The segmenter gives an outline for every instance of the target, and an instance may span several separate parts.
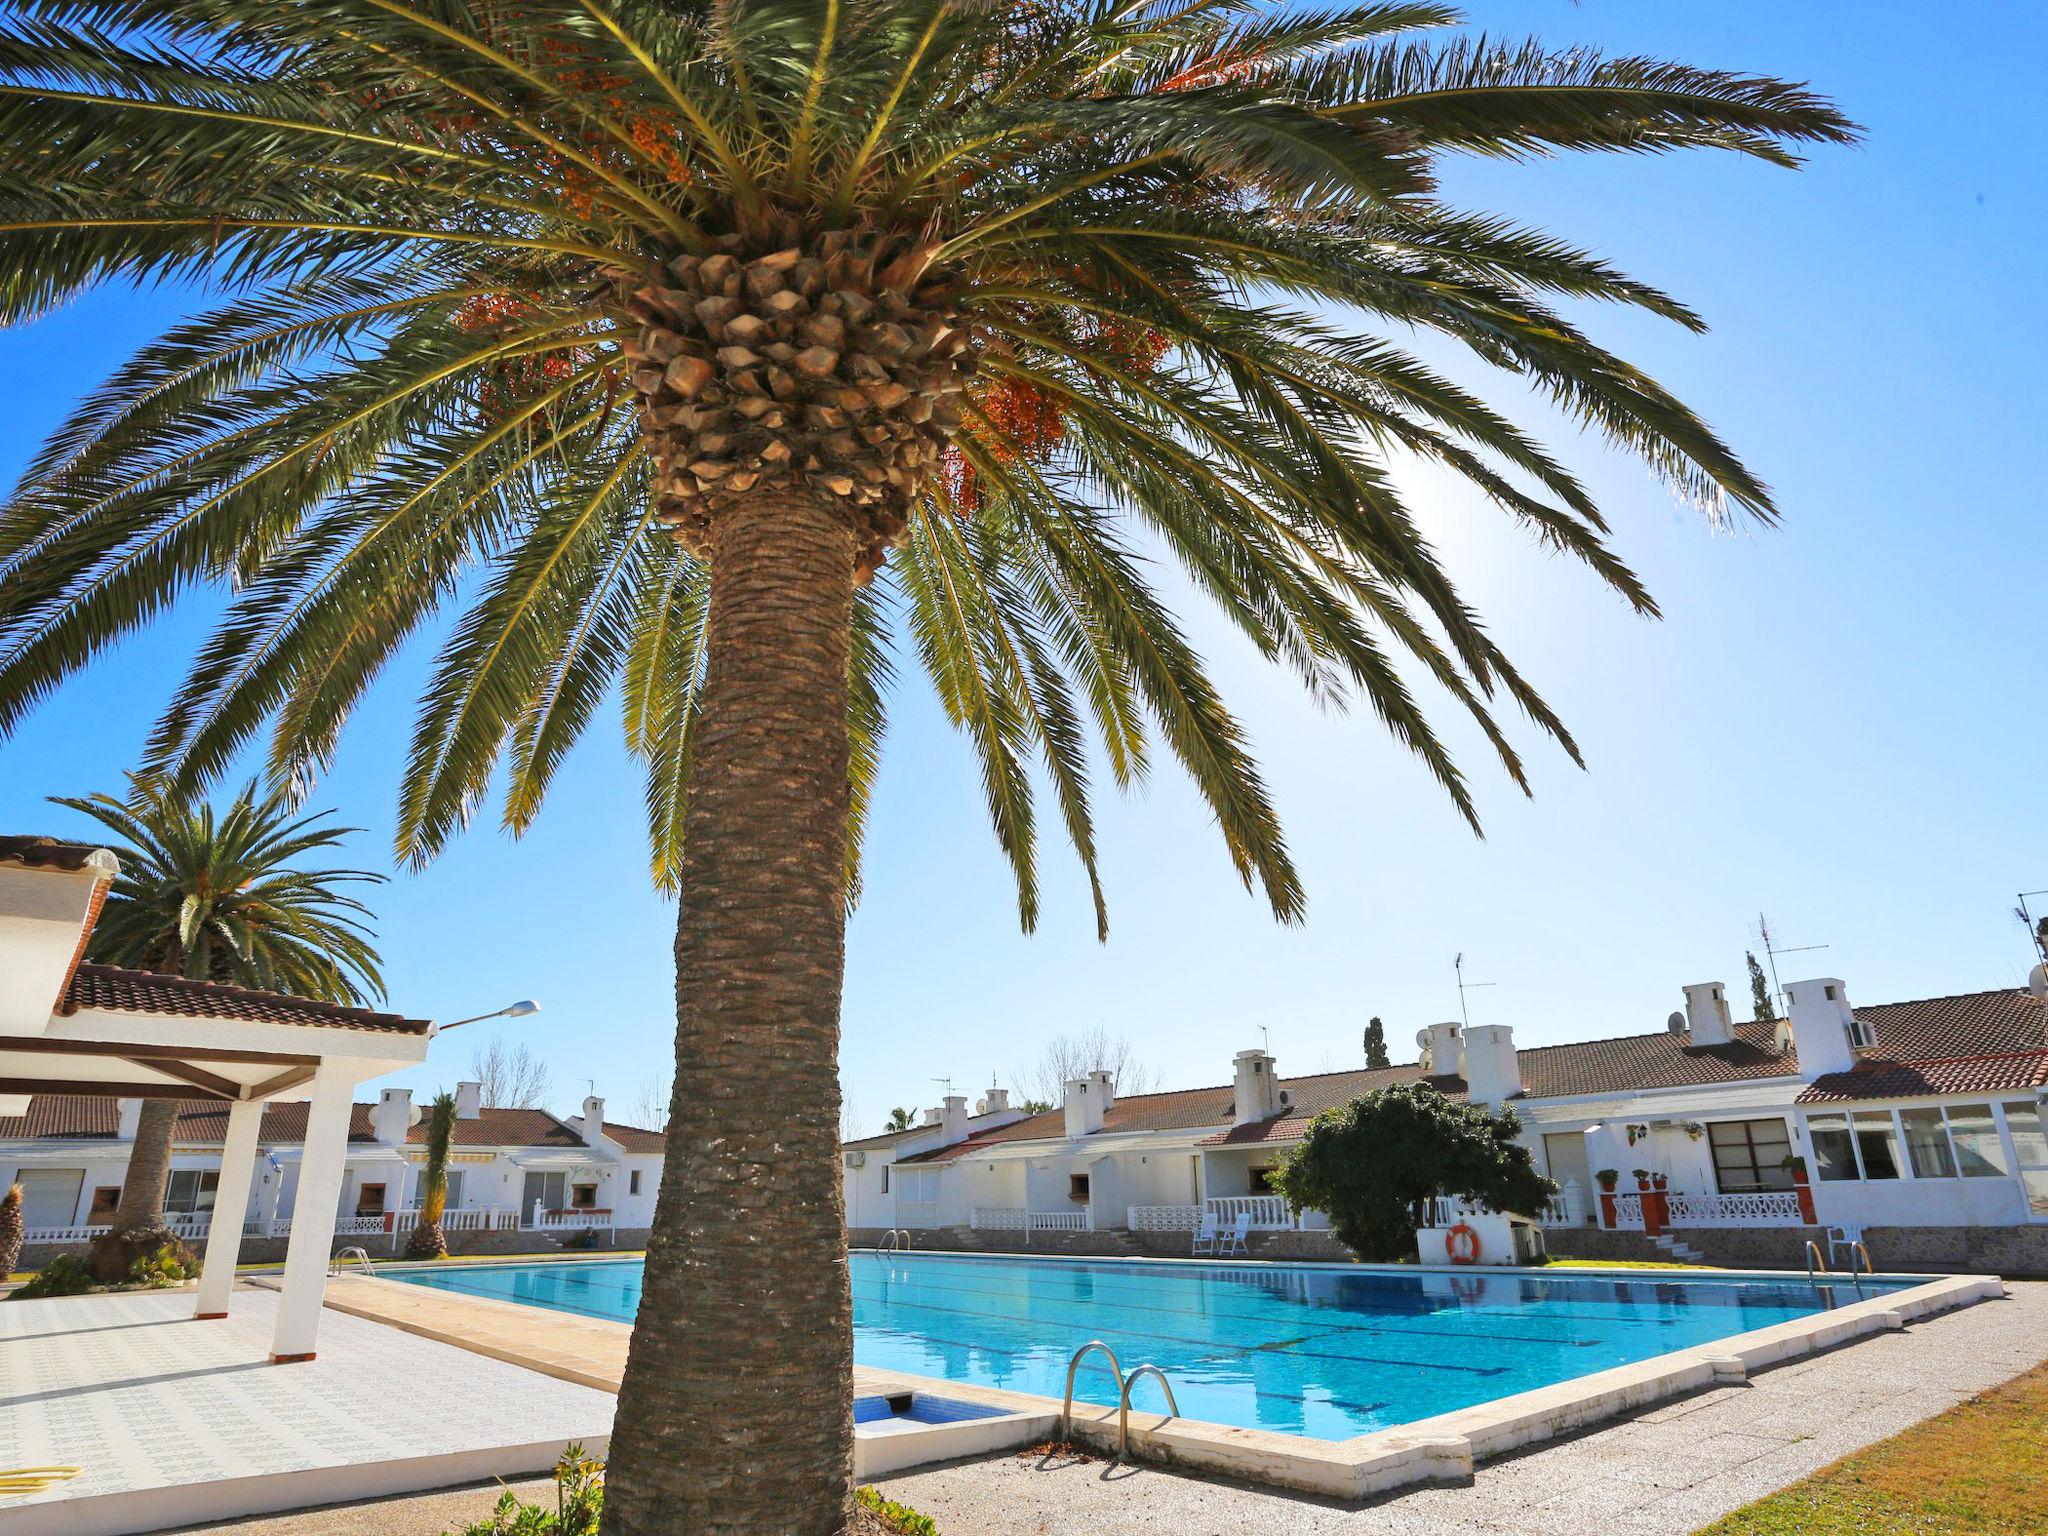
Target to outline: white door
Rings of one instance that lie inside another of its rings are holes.
[[[20,1169],[16,1181],[23,1187],[23,1223],[28,1229],[70,1227],[74,1222],[84,1175],[83,1170]]]
[[[1542,1138],[1550,1176],[1561,1189],[1569,1182],[1576,1182],[1588,1220],[1594,1220],[1596,1211],[1584,1137],[1580,1132],[1566,1133],[1546,1133]]]

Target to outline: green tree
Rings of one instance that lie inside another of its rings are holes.
[[[895,1107],[890,1110],[887,1122],[884,1128],[887,1132],[903,1131],[912,1128],[915,1123],[915,1112],[911,1109],[903,1107]]]
[[[446,1207],[450,1148],[457,1115],[455,1096],[443,1091],[432,1102],[428,1112],[419,1216],[406,1245],[407,1258],[424,1260],[447,1257],[448,1249],[442,1222]]]
[[[283,796],[245,787],[223,811],[159,780],[133,778],[125,801],[102,794],[52,799],[106,827],[121,865],[89,940],[88,960],[360,1006],[384,996],[378,960],[365,922],[369,910],[340,887],[382,881],[384,876],[360,870],[298,867],[295,861],[339,845],[352,829],[322,824],[330,813],[296,816]],[[137,1257],[176,1242],[162,1215],[180,1101],[153,1098],[143,1102],[111,1229],[94,1241],[91,1262],[105,1280],[123,1279]]]
[[[1454,204],[1439,189],[1445,159],[1714,147],[1791,165],[1794,145],[1850,141],[1847,119],[1804,87],[1701,67],[1423,31],[1458,19],[1434,3],[1256,9],[1230,3],[737,0],[415,0],[19,0],[0,62],[0,320],[23,321],[94,286],[203,278],[219,306],[145,347],[55,433],[0,516],[0,730],[184,591],[233,581],[226,612],[150,738],[145,760],[183,783],[207,780],[263,732],[280,783],[324,766],[361,694],[409,639],[439,636],[400,790],[397,845],[425,861],[503,784],[508,829],[529,827],[566,752],[608,697],[645,766],[654,878],[678,890],[677,1080],[751,1089],[681,1094],[617,1420],[607,1532],[837,1532],[849,1518],[850,1303],[843,1259],[835,1063],[846,915],[898,657],[913,653],[971,744],[1026,927],[1037,922],[1041,786],[1106,918],[1090,816],[1095,773],[1136,785],[1163,744],[1204,796],[1236,876],[1291,920],[1304,895],[1250,750],[1152,575],[1169,566],[1322,700],[1364,702],[1476,823],[1473,792],[1409,685],[1417,670],[1471,716],[1514,784],[1525,769],[1493,711],[1503,702],[1576,757],[1568,732],[1466,604],[1392,473],[1397,458],[1439,466],[1649,614],[1591,493],[1531,434],[1394,339],[1431,332],[1563,409],[1712,511],[1776,516],[1768,491],[1693,411],[1586,333],[1566,308],[1599,300],[1700,328],[1685,305],[1552,234]]]
[[[1775,1022],[1778,1016],[1772,991],[1764,971],[1753,952],[1746,951],[1745,956],[1752,993],[1755,1020],[1761,1022]]]
[[[1391,1065],[1386,1043],[1385,1032],[1382,1020],[1377,1016],[1373,1016],[1364,1030],[1363,1041],[1365,1064],[1368,1069],[1386,1068]]]
[[[1273,1172],[1273,1186],[1294,1208],[1324,1211],[1341,1241],[1364,1260],[1391,1261],[1413,1257],[1423,1202],[1437,1195],[1452,1195],[1498,1211],[1524,1213],[1540,1210],[1557,1186],[1535,1169],[1530,1151],[1517,1140],[1521,1127],[1515,1112],[1452,1100],[1425,1082],[1390,1085],[1315,1116],[1294,1152]]]

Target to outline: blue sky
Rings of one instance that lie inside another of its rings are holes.
[[[2035,6],[1979,0],[1930,24],[1925,7],[1875,0],[1800,4],[1534,0],[1476,8],[1492,28],[1813,80],[1870,129],[1865,147],[1821,152],[1801,175],[1717,157],[1458,166],[1452,195],[1553,228],[1688,300],[1714,324],[1705,338],[1616,313],[1587,317],[1596,332],[1698,407],[1778,490],[1785,525],[1715,535],[1643,473],[1445,351],[1426,354],[1546,427],[1593,486],[1667,617],[1647,624],[1448,484],[1410,476],[1412,495],[1469,598],[1579,736],[1588,772],[1521,732],[1535,771],[1533,801],[1489,771],[1473,737],[1438,709],[1477,784],[1488,837],[1473,839],[1426,777],[1364,717],[1321,714],[1190,600],[1180,608],[1253,736],[1310,890],[1309,920],[1283,930],[1235,884],[1205,811],[1167,765],[1136,798],[1098,797],[1113,933],[1099,946],[1072,858],[1049,843],[1041,931],[1020,936],[1007,872],[986,829],[973,765],[914,674],[900,690],[869,843],[866,896],[851,928],[842,1077],[863,1126],[904,1104],[1010,1077],[1048,1034],[1101,1025],[1126,1034],[1168,1085],[1215,1083],[1263,1027],[1287,1073],[1354,1066],[1366,1017],[1382,1014],[1398,1051],[1423,1023],[1458,1014],[1451,956],[1466,953],[1475,1021],[1513,1023],[1523,1044],[1657,1029],[1690,980],[1740,981],[1757,911],[1769,911],[1788,944],[1827,944],[1783,969],[1845,977],[1853,999],[1876,1002],[2018,983],[2031,955],[2009,912],[2016,890],[2048,886],[2044,463],[2039,168],[2048,158],[2035,70],[2048,30]],[[545,1012],[501,1028],[548,1057],[559,1109],[596,1090],[629,1106],[669,1054],[672,908],[647,888],[639,784],[607,716],[562,772],[537,831],[514,843],[486,816],[425,874],[400,873],[376,897],[394,1005],[448,1019],[532,994]],[[63,692],[0,752],[0,826],[81,831],[43,796],[116,786],[200,625],[190,614],[164,622]],[[0,341],[0,474],[9,475],[75,399],[192,296],[104,294]],[[354,862],[383,868],[421,653],[393,671],[360,716],[314,802],[363,827]],[[422,1088],[462,1077],[484,1025],[451,1036],[413,1078]]]

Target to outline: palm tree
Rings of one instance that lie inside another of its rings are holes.
[[[454,1095],[442,1092],[433,1100],[428,1112],[419,1217],[407,1242],[406,1255],[412,1259],[434,1259],[448,1256],[447,1242],[441,1225],[447,1198],[447,1168],[456,1115]]]
[[[88,958],[97,962],[356,1005],[384,997],[378,958],[362,919],[369,910],[338,888],[349,883],[381,883],[384,876],[354,869],[299,869],[291,861],[337,845],[353,829],[322,825],[329,813],[298,817],[280,794],[262,795],[247,785],[221,813],[164,782],[135,777],[125,801],[102,794],[52,799],[97,821],[112,833],[122,864],[89,940]],[[176,1241],[163,1222],[163,1205],[180,1102],[165,1099],[144,1101],[111,1230],[94,1241],[93,1266],[103,1279],[121,1278],[136,1255]]]
[[[1387,337],[1432,331],[1559,404],[1716,515],[1776,516],[1768,490],[1695,414],[1564,312],[1600,300],[1702,327],[1685,305],[1557,237],[1441,198],[1435,172],[1445,156],[1718,148],[1793,165],[1793,145],[1851,140],[1847,119],[1799,85],[1671,63],[1422,31],[1458,21],[1435,3],[1269,9],[1231,0],[331,0],[17,0],[0,69],[0,316],[21,321],[94,286],[202,276],[224,299],[137,354],[50,439],[0,517],[0,730],[191,586],[234,584],[228,608],[149,740],[146,764],[181,783],[206,781],[261,735],[277,783],[318,772],[371,679],[410,638],[439,636],[399,794],[398,848],[424,862],[477,812],[501,771],[507,828],[529,826],[567,749],[617,682],[627,742],[645,762],[653,878],[679,892],[674,1130],[617,1422],[607,1532],[838,1532],[849,1518],[850,1315],[838,1168],[836,1054],[845,921],[898,658],[912,652],[972,746],[1026,927],[1037,921],[1037,789],[1044,786],[1105,916],[1089,809],[1097,775],[1138,783],[1162,741],[1206,798],[1236,876],[1292,920],[1304,895],[1248,746],[1153,577],[1162,562],[1323,701],[1363,700],[1477,825],[1473,794],[1410,685],[1415,671],[1472,717],[1514,784],[1525,768],[1494,712],[1505,701],[1576,758],[1569,733],[1463,602],[1395,473],[1409,462],[1442,467],[1649,614],[1589,491],[1532,435]]]
[[[884,1130],[888,1132],[909,1130],[915,1123],[913,1110],[902,1107],[891,1108]]]

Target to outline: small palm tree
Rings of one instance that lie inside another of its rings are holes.
[[[12,1271],[18,1262],[25,1235],[23,1190],[18,1183],[10,1183],[4,1194],[0,1196],[0,1280],[4,1280]]]
[[[422,1171],[420,1212],[405,1249],[408,1258],[424,1260],[447,1257],[448,1248],[442,1224],[447,1198],[447,1172],[450,1148],[456,1117],[456,1105],[453,1095],[443,1092],[434,1099],[428,1111],[424,1166]]]
[[[222,813],[160,781],[133,778],[128,796],[53,797],[55,802],[92,818],[110,831],[122,865],[88,943],[89,960],[359,1006],[384,997],[378,958],[365,922],[369,910],[338,887],[354,883],[382,883],[383,875],[353,869],[302,869],[290,862],[339,844],[352,829],[321,824],[329,813],[297,817],[281,795],[259,796],[254,785],[243,788]],[[177,1240],[166,1229],[162,1211],[180,1102],[154,1098],[143,1103],[111,1230],[95,1240],[92,1263],[103,1280],[123,1277],[135,1255]]]
[[[890,1110],[884,1130],[892,1132],[910,1129],[914,1123],[914,1113],[910,1108],[896,1107]]]
[[[1257,7],[1238,0],[151,0],[16,0],[0,60],[0,320],[24,320],[94,285],[201,276],[224,300],[143,350],[54,435],[0,517],[0,731],[184,590],[232,584],[228,611],[165,712],[146,759],[178,782],[205,781],[263,732],[277,782],[321,768],[362,692],[410,638],[442,635],[403,777],[397,839],[406,858],[430,859],[503,777],[507,826],[530,826],[563,757],[608,696],[645,767],[654,877],[678,889],[677,1082],[748,1087],[681,1093],[612,1450],[608,1532],[839,1532],[850,1518],[850,1312],[839,1179],[836,1055],[846,913],[898,655],[913,653],[971,744],[1027,927],[1038,918],[1036,790],[1044,786],[1105,918],[1090,810],[1094,774],[1139,783],[1162,741],[1208,802],[1232,870],[1290,920],[1304,895],[1249,748],[1152,575],[1163,564],[1322,700],[1362,700],[1474,819],[1473,794],[1411,686],[1415,671],[1471,716],[1513,783],[1526,773],[1494,711],[1505,702],[1573,753],[1564,727],[1461,598],[1396,468],[1437,465],[1648,613],[1590,492],[1529,432],[1406,352],[1395,337],[1431,331],[1556,403],[1710,509],[1776,515],[1767,489],[1692,411],[1584,331],[1565,306],[1599,300],[1701,327],[1685,305],[1553,235],[1450,202],[1437,177],[1447,156],[1720,148],[1790,165],[1793,146],[1852,138],[1843,115],[1801,86],[1671,63],[1422,31],[1458,21],[1437,3]]]

